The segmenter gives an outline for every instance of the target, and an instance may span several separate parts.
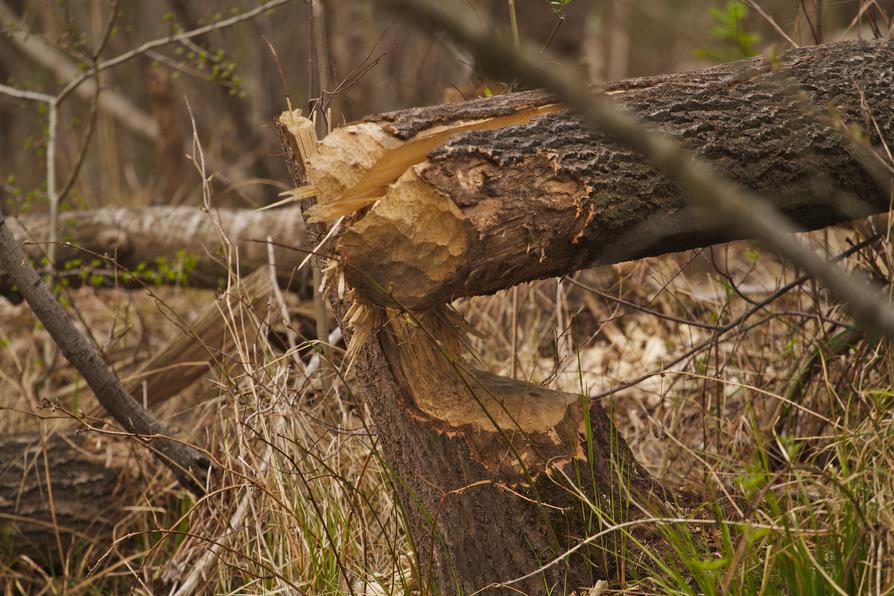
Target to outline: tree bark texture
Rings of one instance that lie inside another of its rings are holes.
[[[332,293],[331,302],[345,332],[399,500],[405,510],[422,581],[434,584],[443,594],[489,587],[509,592],[503,582],[523,576],[599,529],[647,513],[661,515],[673,509],[660,486],[641,469],[599,403],[470,368],[463,360],[462,322],[444,304],[456,297],[493,292],[523,281],[571,272],[592,263],[616,262],[739,238],[735,226],[692,208],[674,185],[635,154],[586,129],[547,94],[532,92],[385,114],[334,131],[312,151],[302,150],[302,131],[312,125],[290,112],[279,117],[280,133],[295,184],[310,186],[318,203],[308,211],[317,223],[348,215],[346,230],[337,237],[338,270],[350,288],[343,298]],[[889,42],[857,42],[794,50],[775,60],[762,57],[696,72],[607,83],[602,88],[657,131],[675,134],[720,172],[769,197],[804,228],[814,228],[888,209],[888,197],[862,149],[849,139],[844,126],[859,125],[872,150],[894,130],[894,46]],[[511,586],[525,593],[566,592],[614,575],[620,565],[619,532]],[[318,242],[326,226],[308,226],[310,242]]]
[[[334,132],[309,162],[308,180],[317,188],[322,219],[350,212],[352,208],[373,205],[340,236],[337,246],[347,280],[369,302],[421,311],[457,297],[491,293],[524,281],[564,274],[590,265],[619,262],[742,238],[737,226],[690,204],[675,185],[636,154],[591,131],[542,92],[527,93],[385,114]],[[894,138],[894,41],[862,41],[794,49],[775,59],[760,57],[699,71],[607,83],[601,88],[657,132],[674,134],[718,172],[765,196],[804,229],[812,229],[888,210],[890,196],[873,171],[886,143]]]
[[[278,277],[283,287],[298,288],[300,279],[294,279],[293,269],[306,255],[304,224],[298,207],[264,211],[220,209],[207,213],[195,207],[148,207],[143,208],[111,208],[63,213],[60,217],[59,236],[62,242],[57,248],[56,257],[60,270],[58,277],[76,285],[88,283],[129,287],[175,283],[197,287],[217,288],[227,277],[227,260],[222,247],[227,243],[238,252],[238,265],[243,274],[269,263],[267,237],[271,237]],[[49,221],[45,214],[28,214],[6,220],[16,239],[31,259],[40,262],[45,255]],[[4,272],[0,272],[0,287],[8,294],[11,283]]]
[[[17,556],[25,554],[43,565],[63,560],[66,552],[75,544],[82,546],[107,534],[123,515],[122,507],[127,487],[120,469],[105,465],[101,458],[80,446],[74,434],[51,434],[44,441],[38,433],[0,434],[0,534],[3,538],[2,551]]]
[[[665,507],[661,489],[635,461],[630,451],[601,406],[584,398],[477,370],[462,362],[462,321],[443,305],[411,320],[398,312],[344,299],[332,291],[329,301],[356,358],[353,363],[391,474],[392,486],[407,517],[421,582],[443,593],[466,593],[523,576],[609,523],[642,515],[632,502],[638,502],[652,511]],[[541,593],[549,586],[562,594],[616,573],[620,564],[617,534],[611,534],[558,564],[512,585],[524,593]],[[279,128],[293,180],[299,186],[305,183],[306,164],[301,149],[301,130],[313,125],[290,112],[279,116]],[[309,242],[318,243],[326,229],[323,225],[309,225]]]

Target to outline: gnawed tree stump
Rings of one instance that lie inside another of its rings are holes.
[[[461,325],[444,304],[456,297],[490,293],[523,281],[565,274],[593,263],[616,262],[738,238],[735,228],[692,209],[675,186],[634,154],[582,126],[544,93],[526,93],[376,116],[334,132],[313,151],[307,151],[309,123],[288,112],[278,120],[294,183],[317,193],[317,205],[309,211],[317,222],[348,215],[344,231],[322,254],[335,254],[335,277],[343,275],[349,291],[330,300],[347,337],[353,331],[355,363],[400,503],[405,509],[422,579],[432,580],[441,593],[469,592],[525,576],[511,587],[527,593],[574,589],[617,572],[621,531],[537,572],[543,563],[607,526],[647,513],[662,515],[673,503],[637,463],[601,406],[584,398],[477,371],[464,364]],[[873,144],[894,131],[894,46],[889,42],[857,42],[796,50],[775,61],[762,58],[690,73],[609,83],[603,87],[657,130],[675,134],[722,173],[767,196],[806,229],[887,210],[889,199],[878,179],[867,172],[865,153],[849,141],[843,126],[859,123]],[[308,225],[310,242],[318,243],[327,227]]]
[[[447,307],[437,307],[417,318],[389,309],[369,308],[332,294],[329,300],[348,340],[355,331],[355,367],[390,469],[396,495],[407,517],[421,581],[443,593],[469,593],[494,583],[517,579],[576,545],[578,541],[615,521],[643,514],[634,502],[652,512],[664,508],[661,488],[644,472],[598,402],[476,370],[462,363],[461,321]],[[556,565],[512,585],[526,593],[539,593],[548,585],[562,593],[617,573],[622,554],[616,547],[619,534],[609,534]],[[279,127],[293,179],[298,186],[304,183],[305,162],[300,151],[312,124],[288,112],[279,118]],[[322,239],[323,226],[309,225],[308,238],[314,245]]]
[[[348,280],[368,302],[421,310],[457,297],[491,293],[524,281],[565,274],[589,265],[619,262],[742,238],[736,226],[691,207],[674,184],[636,155],[581,125],[572,114],[556,112],[555,100],[537,91],[508,96],[386,114],[333,132],[310,160],[308,179],[319,192],[316,216],[326,219],[375,203],[340,239],[336,247]],[[720,173],[765,196],[804,229],[812,229],[888,210],[890,196],[867,171],[865,157],[855,154],[846,126],[857,127],[872,147],[881,152],[880,139],[894,140],[894,41],[845,43],[792,50],[775,61],[762,57],[695,72],[609,83],[603,89],[656,130],[674,134]],[[434,149],[429,138],[444,143]]]
[[[378,327],[377,340],[400,394],[399,412],[389,423],[391,435],[383,443],[399,491],[403,489],[414,532],[413,539],[423,577],[434,577],[441,593],[470,593],[483,587],[521,578],[607,526],[675,509],[673,503],[666,503],[663,488],[640,466],[598,402],[591,402],[584,396],[561,392],[469,367],[463,361],[461,339],[455,335],[460,326],[443,307],[438,307],[410,321],[388,309]],[[512,585],[526,593],[566,593],[607,578],[619,579],[620,570],[637,566],[622,545],[626,532],[610,532],[566,560]],[[658,535],[639,528],[633,532],[640,541],[657,541]],[[386,423],[376,415],[377,429]]]
[[[50,434],[44,444],[38,433],[0,434],[0,532],[4,557],[26,555],[41,564],[59,563],[73,546],[83,549],[86,544],[96,541],[106,541],[114,524],[123,517],[127,491],[122,469],[104,464],[103,458],[83,448],[74,434]]]

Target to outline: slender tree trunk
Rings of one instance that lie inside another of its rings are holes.
[[[632,0],[618,0],[611,5],[611,21],[607,28],[610,32],[607,36],[608,57],[607,72],[607,78],[614,80],[623,78],[628,75],[628,71],[630,47],[630,20],[632,5]]]

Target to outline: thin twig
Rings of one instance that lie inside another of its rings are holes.
[[[513,44],[516,48],[520,46],[520,41],[517,17],[516,6],[515,0],[507,0],[508,4],[509,18]]]
[[[668,315],[647,307],[604,292],[583,283],[571,277],[564,278],[572,284],[588,292],[599,296],[605,299],[653,316],[679,324],[712,330],[716,329],[717,325],[685,319],[671,315]]]
[[[60,101],[77,88],[89,78],[100,72],[124,63],[150,50],[204,35],[227,28],[238,23],[251,19],[270,10],[294,0],[272,0],[253,9],[203,27],[146,42],[135,48],[98,64],[71,81],[61,90],[57,97]]]
[[[52,71],[59,81],[69,81],[83,75],[80,69],[68,56],[38,36],[24,29],[18,22],[18,18],[5,2],[0,2],[0,23],[13,30],[9,34],[10,41],[35,62]],[[113,90],[105,89],[100,98],[100,107],[109,113],[124,127],[144,138],[154,142],[159,136],[158,125],[154,118],[142,110],[123,95]],[[91,75],[83,79],[83,85],[78,86],[77,95],[90,101],[100,88],[98,81],[92,81]],[[101,39],[108,39],[112,27],[107,26],[101,37],[98,49],[106,45]],[[111,14],[116,14],[114,5]]]
[[[745,0],[745,2],[763,17],[793,48],[800,48],[799,44],[792,39],[776,22],[769,14],[767,14],[755,0]]]
[[[658,368],[632,380],[589,397],[594,400],[603,398],[636,385],[650,378],[667,371],[673,367],[705,349],[723,336],[741,325],[754,315],[776,300],[790,291],[808,281],[811,277],[804,275],[777,290],[756,304],[734,320],[718,328],[712,336],[693,347],[681,355],[662,365]],[[881,235],[877,235],[867,239],[834,258],[833,262],[841,260],[880,239]]]
[[[308,79],[308,92],[312,102],[310,114],[316,125],[317,141],[324,139],[330,124],[326,116],[326,97],[329,86],[329,57],[325,27],[325,11],[322,0],[310,0],[309,11],[310,47],[309,55],[311,60]],[[312,268],[313,299],[315,314],[315,331],[319,341],[328,336],[329,323],[326,302],[323,292],[322,258],[314,257],[311,262]],[[321,346],[327,361],[331,360],[331,352],[325,343]]]

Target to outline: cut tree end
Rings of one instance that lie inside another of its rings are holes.
[[[338,239],[337,251],[349,265],[345,271],[346,280],[366,296],[378,296],[377,303],[403,308],[413,308],[445,283],[462,276],[469,266],[469,249],[475,238],[474,229],[453,201],[419,179],[416,169],[412,167],[390,188],[385,199],[378,202],[364,217],[354,224]],[[388,259],[381,259],[382,251],[389,255]]]

